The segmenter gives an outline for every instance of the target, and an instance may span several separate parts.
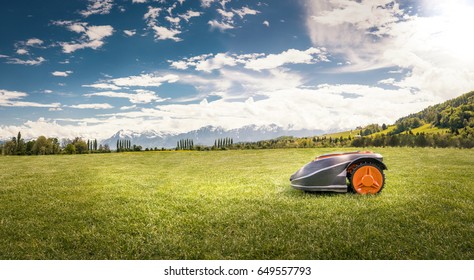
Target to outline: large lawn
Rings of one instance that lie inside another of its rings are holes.
[[[382,154],[389,169],[386,173],[386,185],[381,195],[365,196],[349,194],[311,194],[291,189],[288,178],[291,174],[319,154],[330,152],[330,149],[299,149],[199,152],[153,152],[64,156],[0,157],[0,259],[474,259],[474,150],[393,148],[374,149]]]

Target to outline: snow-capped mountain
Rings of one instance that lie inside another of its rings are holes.
[[[273,124],[261,126],[253,125],[246,126],[236,129],[227,130],[221,127],[207,126],[195,130],[180,134],[150,130],[139,132],[128,130],[120,130],[109,138],[101,141],[101,144],[108,144],[111,149],[116,149],[117,140],[131,140],[132,145],[139,145],[145,148],[152,148],[157,147],[172,148],[176,147],[177,142],[182,139],[193,139],[194,145],[201,145],[212,146],[216,139],[229,137],[233,139],[234,143],[243,142],[252,142],[272,139],[283,136],[292,136],[299,137],[319,135],[324,132],[320,130],[293,130],[290,128],[286,129]]]

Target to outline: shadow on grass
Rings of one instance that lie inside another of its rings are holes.
[[[347,196],[352,197],[357,195],[351,192],[341,192],[319,191],[308,191],[298,190],[293,188],[289,185],[280,185],[276,187],[279,190],[283,190],[279,193],[283,194],[288,197],[297,198],[297,197],[304,198],[309,198],[307,197],[316,198],[338,197],[342,197]]]

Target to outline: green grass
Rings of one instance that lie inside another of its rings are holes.
[[[378,135],[381,136],[383,134],[387,135],[389,133],[395,130],[397,126],[395,125],[391,125],[387,127],[387,129],[371,134],[369,135],[373,137],[374,137]]]
[[[352,138],[359,134],[359,130],[348,130],[350,131],[345,131],[333,133],[320,135],[319,137],[323,137],[324,136],[327,138],[331,137],[334,138],[340,138],[341,136],[344,138],[348,138],[349,136]]]
[[[319,154],[329,153],[331,149],[296,149],[199,152],[155,152],[62,156],[0,157],[0,259],[474,259],[474,205],[473,182],[474,150],[393,148],[375,149],[382,154],[389,169],[386,173],[386,187],[380,195],[364,196],[349,194],[311,194],[295,190],[290,187],[288,179],[292,173]]]
[[[414,129],[412,129],[412,133],[414,134],[419,133],[436,134],[437,133],[444,134],[449,133],[449,129],[446,129],[438,128],[430,124],[426,124]]]

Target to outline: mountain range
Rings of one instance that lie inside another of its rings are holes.
[[[153,130],[140,131],[120,130],[109,138],[101,141],[102,145],[108,144],[111,149],[115,149],[117,144],[117,140],[130,140],[133,145],[139,145],[145,148],[153,148],[157,147],[172,148],[176,147],[177,142],[182,139],[192,139],[195,145],[201,145],[210,146],[214,145],[216,139],[223,138],[232,138],[234,143],[245,142],[253,142],[272,139],[283,136],[290,136],[301,137],[319,135],[325,132],[321,130],[294,130],[290,127],[286,128],[281,127],[274,124],[260,126],[254,125],[250,125],[235,129],[228,130],[221,127],[207,126],[191,131],[184,133],[177,133],[161,132]]]

